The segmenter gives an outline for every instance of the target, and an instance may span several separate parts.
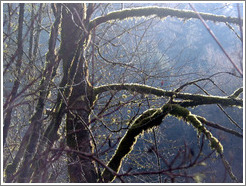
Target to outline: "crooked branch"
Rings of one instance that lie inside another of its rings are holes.
[[[243,100],[238,98],[221,96],[215,96],[198,94],[184,93],[180,93],[173,91],[169,91],[158,88],[140,84],[132,83],[128,84],[114,84],[104,85],[97,87],[94,88],[94,94],[95,96],[104,92],[109,91],[120,91],[125,90],[131,92],[135,92],[143,94],[152,94],[161,97],[172,97],[177,99],[181,99],[185,101],[183,105],[181,106],[190,107],[194,107],[199,105],[218,104],[225,106],[230,106],[243,107]]]
[[[114,171],[118,173],[121,166],[123,160],[132,150],[139,136],[142,132],[147,131],[151,129],[155,126],[159,126],[164,118],[168,115],[170,115],[183,120],[187,123],[190,123],[197,130],[198,134],[203,133],[210,142],[210,146],[212,150],[216,150],[218,154],[223,154],[223,147],[219,140],[213,136],[211,132],[207,130],[205,126],[198,120],[196,115],[191,114],[189,110],[178,105],[174,104],[164,104],[161,108],[151,109],[145,111],[131,123],[131,126],[121,140],[114,154],[107,165],[109,167]],[[105,182],[110,182],[114,180],[116,176],[112,172],[107,169],[105,169],[102,174]]]
[[[169,16],[179,18],[186,20],[189,19],[194,18],[198,19],[198,17],[196,13],[192,11],[169,8],[163,7],[143,7],[141,8],[135,8],[127,9],[111,12],[106,15],[97,17],[91,21],[90,20],[89,27],[90,29],[99,25],[106,22],[114,20],[123,20],[128,18],[147,17],[156,15],[158,17],[162,19],[167,17]],[[239,19],[235,17],[228,17],[221,15],[216,15],[208,13],[199,13],[203,18],[204,20],[208,20],[216,22],[221,22],[242,25],[243,21],[242,19]]]

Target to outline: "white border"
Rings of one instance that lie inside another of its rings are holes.
[[[92,0],[80,1],[81,0],[75,1],[69,1],[65,0],[57,1],[47,1],[33,0],[31,1],[23,0],[21,1],[1,1],[1,3],[55,3],[59,2],[68,3],[102,3],[123,3],[121,2],[128,3],[137,3],[141,4],[148,3],[192,3],[190,2],[195,3],[241,3],[245,4],[245,1],[231,1],[233,0],[227,1],[201,1],[203,0],[199,1],[165,1],[166,0],[160,1],[150,1],[152,0],[146,1],[140,1],[142,0],[136,1],[128,1],[130,0],[124,1],[125,0],[119,1],[113,1],[115,0],[109,1],[102,1],[98,0],[96,1]]]
[[[246,104],[245,103],[245,97],[246,99],[245,94],[246,96],[245,91],[245,86],[246,88],[245,83],[246,80],[245,73],[246,75],[245,70],[246,70],[245,67],[246,64],[245,63],[246,58],[245,55],[245,48],[246,50],[245,45],[245,9],[246,11],[245,4],[245,0],[243,3],[244,8],[243,9],[243,21],[244,19],[243,24],[243,165],[244,163],[243,170],[243,176],[244,174],[243,181],[244,186],[245,184],[245,162],[246,164],[245,159],[245,122],[246,124],[245,115],[245,110],[246,112],[245,108]]]
[[[1,122],[1,185],[56,185],[96,185],[94,184],[101,185],[245,185],[245,129],[244,127],[243,134],[243,173],[244,177],[243,178],[243,183],[183,183],[179,184],[167,183],[29,183],[31,184],[25,183],[4,183],[3,180],[3,156],[2,158],[3,150],[3,144],[2,146],[3,138],[3,134],[2,136],[3,128],[3,123]],[[243,3],[244,8],[243,9],[243,21],[244,19],[243,26],[244,35],[243,42],[243,72],[245,72],[245,1],[62,1],[60,2],[73,3],[85,2],[92,3],[123,3],[121,2],[128,3],[142,3],[142,4],[151,2],[152,3],[191,3],[189,2],[196,3]],[[2,41],[3,39],[3,16],[1,16],[1,110],[1,121],[3,120],[3,109],[2,111],[3,105],[3,62],[2,64],[3,58],[3,54],[2,56],[3,49],[3,45]],[[1,1],[1,15],[3,15],[3,4],[6,3],[56,3],[59,1]],[[245,73],[242,74],[244,74],[243,83],[243,89],[244,87],[243,96],[244,101],[243,104],[243,123],[244,125],[246,121],[245,118],[245,83]]]

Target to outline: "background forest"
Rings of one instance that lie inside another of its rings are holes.
[[[2,74],[3,80],[2,103],[2,116],[3,182],[62,183],[100,183],[107,182],[122,183],[192,183],[196,182],[213,183],[224,183],[243,182],[243,74],[243,3],[162,3],[137,3],[2,3]]]

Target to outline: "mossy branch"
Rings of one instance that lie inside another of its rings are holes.
[[[129,129],[121,140],[115,153],[109,162],[107,166],[116,172],[118,172],[121,166],[121,164],[125,156],[130,153],[133,148],[135,143],[136,143],[138,137],[142,132],[152,128],[152,127],[157,126],[161,124],[162,120],[168,113],[168,106],[164,108],[151,109],[147,110],[133,121],[130,128]],[[115,179],[115,175],[114,175],[107,169],[105,169],[102,175],[103,178],[105,182],[110,182],[114,180]]]
[[[196,128],[199,134],[201,133],[205,134],[205,135],[210,142],[210,147],[215,150],[220,154],[224,153],[223,152],[223,147],[216,137],[214,137],[197,118],[195,115],[191,114],[189,110],[176,104],[165,104],[160,108],[147,110],[133,121],[129,129],[123,137],[120,142],[114,154],[109,162],[107,166],[111,169],[117,173],[121,166],[123,159],[130,153],[134,146],[136,142],[139,135],[143,132],[149,130],[155,126],[159,126],[162,122],[163,118],[169,114],[180,119],[182,119],[188,123],[192,124],[194,128]],[[110,182],[114,180],[116,175],[115,175],[107,169],[105,169],[102,174],[105,182]]]
[[[243,107],[243,100],[238,98],[225,97],[217,96],[206,95],[196,94],[184,93],[180,93],[173,91],[169,91],[158,88],[140,84],[132,83],[128,84],[113,84],[105,85],[97,87],[94,88],[94,94],[95,96],[101,93],[114,90],[115,91],[119,91],[124,90],[132,92],[136,92],[144,94],[152,94],[161,97],[163,96],[168,97],[173,97],[187,101],[181,106],[189,107],[192,107],[200,105],[217,104],[219,104],[225,106],[230,106]]]
[[[227,128],[215,123],[208,121],[203,117],[199,116],[197,116],[197,119],[202,123],[208,126],[218,129],[223,131],[234,135],[240,138],[243,138],[243,134],[241,134],[238,132],[231,129]]]
[[[188,10],[183,10],[170,8],[162,7],[143,7],[139,8],[135,8],[127,9],[111,12],[106,15],[98,17],[90,21],[90,26],[89,24],[90,29],[94,27],[96,27],[101,24],[112,20],[123,20],[129,18],[145,17],[154,16],[154,15],[162,19],[162,18],[166,18],[168,16],[184,19],[184,20],[194,18],[198,19],[198,17],[196,13],[192,11]],[[199,13],[203,18],[204,20],[208,20],[216,22],[221,22],[242,25],[243,21],[235,17],[228,17],[221,15],[216,15],[208,13]]]
[[[216,137],[214,137],[211,132],[206,129],[206,128],[200,121],[196,115],[192,114],[191,113],[188,109],[176,104],[172,104],[171,107],[172,108],[169,114],[180,119],[182,119],[188,123],[192,124],[194,128],[196,128],[197,131],[199,135],[201,133],[205,134],[205,135],[210,142],[210,147],[214,150],[215,150],[220,154],[224,153],[223,152],[223,147]]]

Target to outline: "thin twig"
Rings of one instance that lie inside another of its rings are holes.
[[[203,24],[206,28],[210,34],[214,39],[219,46],[220,48],[229,60],[233,66],[238,72],[241,76],[242,77],[243,77],[243,73],[242,72],[233,61],[226,51],[225,50],[224,48],[218,40],[214,33],[213,32],[206,23],[202,17],[197,11],[194,6],[190,3],[189,2],[190,7],[194,10]]]

